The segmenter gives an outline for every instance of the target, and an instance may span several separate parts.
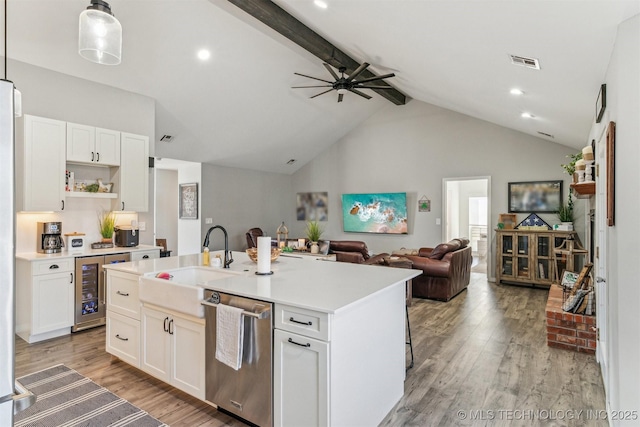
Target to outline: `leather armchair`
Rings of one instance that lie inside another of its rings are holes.
[[[422,274],[414,278],[412,282],[412,288],[413,296],[444,301],[448,301],[468,287],[470,276],[472,260],[472,249],[467,239],[454,239],[449,242],[441,244],[433,248],[420,248],[418,255],[402,255],[413,262],[412,268],[422,270]]]
[[[246,232],[246,236],[247,246],[249,248],[257,248],[258,237],[261,237],[265,235],[261,229],[262,228],[252,228]]]
[[[330,243],[329,254],[336,254],[336,261],[341,262],[345,262],[361,264],[382,264],[382,258],[389,255],[386,253],[379,254],[372,257],[370,257],[368,249],[365,242],[361,241],[337,240],[331,240]]]

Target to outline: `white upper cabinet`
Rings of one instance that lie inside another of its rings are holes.
[[[149,149],[149,139],[147,136],[137,135],[123,132],[121,135],[121,161],[119,171],[119,181],[120,185],[119,196],[113,209],[115,211],[128,211],[147,212],[149,201],[149,169],[148,165]]]
[[[84,125],[72,123],[67,123],[66,148],[66,160],[69,162],[90,164],[94,165],[115,166],[120,166],[120,132]]]
[[[65,146],[66,124],[62,121],[26,115],[23,117],[24,125],[16,127],[17,135],[16,141],[17,189],[16,193],[18,209],[24,211],[60,211],[64,209],[65,191]]]

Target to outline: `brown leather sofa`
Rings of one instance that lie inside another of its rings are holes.
[[[472,260],[472,249],[469,245],[469,240],[465,238],[454,239],[449,242],[440,244],[433,248],[420,248],[417,255],[401,255],[413,261],[412,268],[422,270],[422,274],[414,278],[412,282],[412,288],[413,296],[444,301],[448,301],[468,287],[470,276]]]
[[[361,264],[380,264],[383,257],[389,255],[386,253],[378,254],[373,257],[370,256],[365,242],[361,241],[339,240],[330,240],[329,253],[336,255],[336,261],[341,262],[345,262]]]

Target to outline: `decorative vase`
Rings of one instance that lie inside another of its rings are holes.
[[[319,252],[319,247],[317,242],[311,242],[310,252],[313,254],[318,254]]]

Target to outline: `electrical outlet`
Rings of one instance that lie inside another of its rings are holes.
[[[138,225],[138,229],[141,231],[145,231],[146,229],[146,222],[139,222]]]
[[[436,218],[436,225],[441,225],[441,218]]]
[[[206,218],[205,220],[205,224],[212,224],[212,218]]]

